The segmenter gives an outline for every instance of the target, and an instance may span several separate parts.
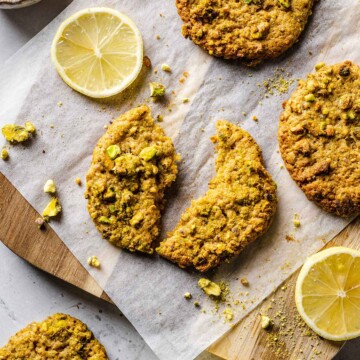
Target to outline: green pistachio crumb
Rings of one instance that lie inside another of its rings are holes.
[[[105,216],[99,216],[101,217],[97,220],[101,223],[104,224],[111,224],[111,220],[107,217]]]
[[[171,73],[171,71],[172,71],[170,66],[167,64],[165,63],[161,65],[161,67],[162,71]]]
[[[182,99],[183,104],[184,103],[188,103],[189,102],[189,98],[186,97]]]
[[[329,113],[329,109],[327,108],[323,108],[321,112],[322,112],[323,115],[328,115]]]
[[[142,149],[139,155],[144,161],[149,161],[154,158],[157,154],[158,151],[156,147],[154,146],[149,146],[151,147],[147,147],[143,149]]]
[[[98,260],[97,256],[92,256],[87,259],[87,263],[91,266],[96,268],[100,268],[101,265],[99,260]]]
[[[228,321],[232,321],[234,316],[233,311],[229,308],[225,308],[223,312],[225,320]]]
[[[325,63],[324,62],[320,62],[315,65],[315,69],[316,71],[320,69],[325,66]]]
[[[26,141],[29,137],[29,133],[25,128],[25,127],[13,124],[9,124],[2,127],[2,133],[6,140],[10,142],[11,143],[18,143]]]
[[[267,329],[271,327],[272,323],[271,319],[267,316],[265,315],[261,315],[261,326],[263,329]]]
[[[188,300],[192,298],[192,296],[190,292],[186,292],[184,295],[184,298]]]
[[[354,110],[349,110],[347,113],[347,118],[351,120],[354,120],[356,116],[356,112],[355,114]]]
[[[106,150],[107,154],[109,157],[109,158],[113,160],[119,156],[121,151],[119,146],[117,145],[110,145]]]
[[[49,218],[57,216],[62,210],[62,208],[58,199],[58,198],[53,197],[51,200],[48,204],[44,210],[42,214],[44,218],[45,222],[49,220]]]
[[[314,95],[315,94],[310,93],[305,96],[305,100],[309,102],[313,102],[317,100],[316,99]]]
[[[150,96],[155,98],[159,98],[164,96],[165,94],[166,89],[165,86],[158,82],[152,82],[149,84],[150,88]]]
[[[198,301],[194,301],[194,306],[196,307],[200,307],[200,303]]]
[[[198,286],[208,295],[210,296],[219,297],[221,294],[221,289],[219,285],[205,278],[201,278],[198,282]]]
[[[283,6],[287,8],[291,7],[290,6],[290,0],[278,0],[279,3]]]
[[[25,122],[25,128],[28,132],[32,134],[36,133],[36,129],[33,123],[29,121],[27,122]]]

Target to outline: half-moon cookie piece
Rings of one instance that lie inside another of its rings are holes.
[[[84,323],[77,319],[65,314],[55,314],[40,322],[34,322],[30,324],[10,338],[8,343],[2,348],[0,348],[0,360],[34,359],[39,360],[58,359],[74,359],[105,360],[109,359],[103,346],[94,336]]]
[[[334,65],[328,67],[323,63],[316,64],[316,72],[308,75],[306,79],[299,82],[298,88],[284,104],[284,110],[280,118],[278,135],[281,154],[287,169],[294,180],[310,200],[315,202],[325,210],[340,216],[347,216],[360,214],[360,67],[348,61]]]
[[[138,251],[151,254],[153,250],[153,242],[159,233],[159,225],[165,189],[170,186],[175,179],[178,171],[176,162],[178,158],[171,139],[165,136],[164,130],[151,119],[150,111],[147,106],[141,106],[125,113],[111,124],[94,149],[91,166],[87,176],[86,198],[88,199],[88,210],[97,228],[103,236],[116,246],[133,251]]]
[[[314,0],[176,0],[178,12],[184,23],[182,30],[183,35],[212,55],[229,59],[241,59],[249,65],[255,65],[266,59],[275,58],[291,47],[297,40],[302,32],[312,11]]]
[[[217,144],[216,151],[218,155],[215,164],[216,174],[209,184],[209,189],[203,197],[192,201],[191,206],[183,213],[179,222],[175,228],[159,246],[156,250],[162,256],[184,268],[194,268],[202,272],[212,269],[224,261],[239,254],[249,244],[266,232],[271,224],[277,206],[276,185],[264,166],[260,147],[246,131],[224,120],[219,120],[217,124],[217,135],[212,138],[213,142]]]

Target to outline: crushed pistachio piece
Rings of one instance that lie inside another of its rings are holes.
[[[75,180],[75,183],[79,186],[83,185],[82,184],[82,181],[78,176]]]
[[[200,303],[197,301],[195,301],[194,304],[195,307],[200,307]]]
[[[272,323],[271,319],[267,316],[265,315],[261,315],[261,326],[263,329],[267,329],[271,327]]]
[[[2,127],[2,133],[6,140],[10,142],[11,143],[18,143],[26,141],[29,137],[29,133],[26,129],[25,127],[13,124],[9,124]]]
[[[308,94],[304,96],[306,97],[304,97],[307,102],[312,102],[316,101],[315,95],[311,93]]]
[[[87,262],[90,266],[98,268],[100,268],[101,265],[99,260],[98,260],[97,256],[90,256],[87,260]]]
[[[48,180],[47,180],[44,186],[44,189],[43,189],[45,193],[55,194],[56,192],[56,186],[54,181],[50,179]]]
[[[352,109],[348,111],[347,114],[347,118],[351,120],[354,120],[356,118],[356,114],[354,110],[353,111]]]
[[[35,222],[37,225],[39,229],[40,229],[44,228],[45,222],[46,221],[42,218],[40,217],[36,219]]]
[[[62,101],[60,101],[56,104],[60,107],[63,105]]]
[[[163,122],[164,119],[162,115],[157,115],[156,121],[157,120],[159,122]]]
[[[143,149],[142,149],[139,155],[144,161],[149,161],[156,156],[158,150],[157,149],[155,146],[149,146],[151,147],[147,147]]]
[[[229,308],[225,308],[223,312],[225,320],[228,321],[232,321],[234,316],[233,311]]]
[[[9,156],[8,150],[5,148],[4,147],[1,151],[1,159],[5,161],[8,160]]]
[[[249,287],[249,282],[247,278],[246,277],[242,277],[240,281],[242,285],[247,287],[248,285]]]
[[[172,71],[170,66],[167,64],[165,63],[161,65],[161,69],[165,72],[167,72],[171,73],[171,71]]]
[[[108,217],[104,216],[100,216],[98,220],[100,223],[105,224],[111,224],[111,221]]]
[[[28,132],[32,134],[36,133],[36,128],[32,122],[28,121],[29,122],[25,122],[25,128]]]
[[[148,85],[150,86],[150,96],[155,98],[159,98],[164,96],[165,94],[166,89],[164,85],[158,82],[152,82]]]
[[[186,97],[182,99],[183,104],[184,103],[188,103],[190,101],[189,98]]]
[[[219,297],[221,294],[221,289],[219,285],[205,278],[201,278],[198,282],[198,286],[208,295],[210,296]]]
[[[324,62],[320,62],[315,65],[315,69],[316,71],[320,69],[325,66],[325,63]]]
[[[290,0],[278,0],[279,3],[283,6],[287,8],[291,7],[290,6]]]
[[[249,4],[254,0],[244,0],[245,4]]]
[[[184,295],[184,298],[188,300],[192,298],[192,296],[190,292],[186,292]]]
[[[49,220],[49,218],[57,216],[62,210],[62,208],[60,204],[59,199],[55,197],[53,197],[44,210],[42,214],[44,218],[45,222]]]
[[[107,155],[108,155],[110,159],[114,160],[115,159],[120,155],[121,151],[119,146],[117,145],[111,145],[106,149]]]

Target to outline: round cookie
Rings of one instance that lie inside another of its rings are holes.
[[[185,23],[182,28],[183,35],[212,55],[229,59],[240,59],[252,67],[265,59],[275,58],[288,49],[296,42],[303,30],[312,11],[313,0],[176,0],[179,15]]]
[[[74,359],[105,360],[109,359],[103,346],[94,336],[84,323],[77,319],[65,314],[54,314],[43,321],[38,323],[34,322],[30,324],[10,338],[9,342],[2,348],[0,348],[0,360],[31,359],[42,360],[53,359]]]
[[[281,115],[278,134],[281,155],[290,174],[309,199],[315,202],[327,211],[342,216],[357,215],[360,211],[360,67],[348,61],[327,67],[323,62],[316,65],[316,72],[307,76],[306,80],[301,80],[297,89],[283,105],[284,111]]]

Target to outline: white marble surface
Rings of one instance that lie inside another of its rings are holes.
[[[156,357],[131,325],[126,320],[116,308],[92,297],[34,268],[18,257],[0,243],[0,347],[4,344],[10,336],[30,322],[36,320],[40,320],[55,312],[64,312],[75,316],[86,322],[107,349],[110,359],[134,360],[138,359],[151,360],[156,359]],[[70,0],[44,0],[40,3],[25,9],[0,11],[0,66],[22,46],[48,23],[72,1]],[[335,360],[355,360],[360,358],[360,340],[355,340],[348,343],[338,355]],[[213,360],[217,358],[204,353],[198,360]]]

